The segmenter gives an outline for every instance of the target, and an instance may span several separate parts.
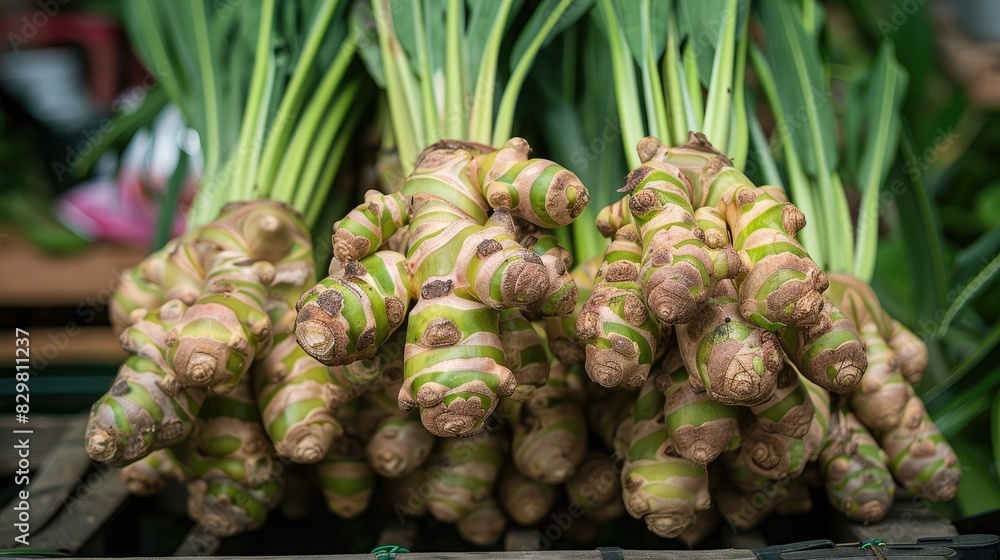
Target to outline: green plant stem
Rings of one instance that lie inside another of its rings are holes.
[[[770,66],[764,56],[755,46],[750,49],[751,62],[773,113],[788,173],[789,192],[797,207],[811,220],[814,215],[821,223],[823,218],[817,213],[809,182],[798,158],[795,145],[785,115]],[[802,244],[813,260],[823,267],[826,262],[824,227],[813,220],[812,227],[806,226],[799,234]]]
[[[747,17],[737,47],[737,57],[733,90],[731,128],[730,141],[727,153],[734,163],[734,167],[741,170],[745,169],[749,147],[749,119],[746,108],[745,78],[747,59],[747,53],[749,42],[749,17]]]
[[[637,168],[641,163],[634,148],[636,142],[643,137],[642,115],[638,112],[641,104],[634,71],[634,64],[610,0],[600,0],[600,7],[607,23],[608,41],[610,46],[613,76],[623,143],[629,168]]]
[[[686,100],[690,106],[688,126],[689,130],[704,131],[703,123],[704,107],[702,96],[702,89],[697,64],[697,59],[692,42],[688,41],[685,45],[682,59],[684,71],[686,90]]]
[[[304,158],[311,152],[313,139],[327,109],[335,95],[348,66],[353,58],[356,42],[352,36],[342,46],[336,57],[313,94],[298,124],[282,158],[278,174],[275,176],[271,197],[277,200],[290,202],[294,191],[305,189],[308,195],[316,188],[316,184],[302,184],[299,179]]]
[[[1000,254],[998,254],[985,265],[959,292],[946,311],[934,336],[939,339],[944,336],[953,321],[969,303],[984,290],[992,285],[992,281],[1000,270]]]
[[[164,40],[159,31],[153,11],[152,6],[149,2],[126,3],[126,10],[133,15],[138,24],[137,26],[128,26],[132,36],[132,43],[146,46],[151,62],[150,72],[156,76],[160,85],[166,90],[168,98],[174,100],[185,97],[180,90],[175,80],[168,77],[178,75],[178,69],[174,67],[167,53]],[[187,122],[192,122],[191,116],[187,111],[187,107],[181,106],[180,108]],[[133,30],[136,27],[142,28],[143,32],[141,36],[137,36]]]
[[[640,6],[641,19],[643,23],[641,31],[641,44],[643,45],[640,70],[646,113],[646,132],[650,135],[663,138],[668,132],[663,95],[663,86],[660,79],[653,49],[650,8],[650,0],[640,0]],[[639,139],[632,139],[635,143]]]
[[[423,16],[424,10],[423,0],[414,0],[414,27],[417,58],[417,63],[421,70],[420,90],[421,105],[423,113],[424,128],[428,136],[421,140],[436,140],[443,136],[443,126],[438,112],[429,55],[427,50],[426,33]]]
[[[266,123],[270,94],[272,88],[274,72],[274,61],[271,55],[271,37],[276,0],[265,0],[262,5],[253,73],[242,122],[238,152],[236,156],[238,162],[233,181],[233,192],[240,198],[246,200],[252,198],[263,133],[261,126]]]
[[[491,28],[480,62],[471,112],[469,137],[473,142],[488,143],[492,141],[493,115],[498,60],[504,32],[509,14],[514,0],[502,0],[502,6]]]
[[[297,185],[287,201],[303,214],[310,204],[321,204],[326,184],[322,184],[317,181],[320,174],[320,166],[313,163],[312,160],[329,157],[330,148],[337,136],[343,134],[339,132],[356,100],[360,82],[356,80],[352,80],[339,89],[319,119],[321,121],[314,135],[307,138],[304,145],[292,145],[290,150],[302,151],[302,156],[297,158],[296,166],[301,174],[292,185]]]
[[[161,201],[154,238],[150,250],[153,252],[163,247],[169,240],[176,214],[176,210],[180,199],[180,195],[184,188],[189,162],[189,156],[183,150],[179,150],[177,162],[168,182],[164,197]]]
[[[287,147],[288,138],[291,134],[307,91],[306,85],[310,73],[313,68],[317,53],[335,13],[340,0],[321,0],[322,2],[315,21],[309,30],[291,78],[283,96],[266,141],[260,164],[257,183],[261,196],[268,196],[279,171],[282,157]]]
[[[216,83],[214,61],[209,43],[207,16],[204,0],[193,0],[192,17],[194,33],[194,42],[197,54],[200,81],[205,103],[206,120],[205,135],[201,144],[205,162],[203,176],[207,179],[211,179],[218,170],[221,146],[219,102],[219,91]],[[217,204],[214,208],[201,207],[213,214],[222,206]],[[217,201],[224,197],[216,197]]]
[[[409,93],[413,87],[405,85],[411,80],[409,66],[394,31],[388,7],[388,0],[372,0],[372,4],[376,23],[378,27],[378,38],[386,83],[385,87],[394,134],[399,150],[401,166],[404,174],[408,175],[412,170],[424,140],[419,114],[414,114],[410,109],[412,105]]]
[[[766,184],[782,187],[783,190],[787,190],[783,183],[781,175],[770,149],[766,136],[760,124],[758,117],[755,115],[749,118],[749,133],[756,156],[756,159],[761,168],[761,174]]]
[[[682,73],[676,40],[677,30],[672,10],[668,16],[668,33],[662,73],[666,78],[667,95],[669,106],[667,113],[671,126],[672,144],[681,145],[686,141],[689,128],[688,124],[693,122],[692,108],[689,103],[685,103],[685,90],[682,86]]]
[[[729,144],[730,104],[733,93],[733,74],[736,27],[738,17],[736,0],[728,0],[720,23],[719,40],[716,47],[708,93],[703,131],[712,143],[724,151]]]
[[[549,15],[536,36],[531,41],[521,58],[517,62],[504,89],[495,123],[492,143],[495,147],[501,145],[509,139],[512,131],[514,111],[521,88],[538,52],[563,14],[574,0],[561,0]]]
[[[353,133],[362,115],[359,111],[348,111],[346,119],[342,119],[337,123],[328,127],[334,130],[334,139],[328,151],[315,151],[307,164],[306,173],[310,176],[316,172],[314,183],[322,187],[315,192],[325,192],[323,188],[332,185],[337,171],[348,149],[353,143]],[[307,198],[297,197],[295,201],[295,207],[303,210],[307,223],[311,225],[316,223],[320,213],[324,209],[324,205],[319,198],[311,201]],[[347,196],[338,196],[333,214],[337,216],[344,216],[351,202],[351,198]],[[354,82],[347,88],[353,88],[355,93],[351,95],[351,100],[345,104],[348,109],[357,97],[358,82]]]
[[[462,42],[462,33],[465,4],[464,0],[448,0],[448,8],[446,14],[446,53],[445,84],[446,88],[445,105],[445,121],[444,125],[446,134],[449,138],[462,138],[465,133],[465,128],[468,118],[465,95],[465,81]]]

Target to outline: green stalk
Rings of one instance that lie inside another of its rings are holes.
[[[314,64],[317,53],[335,13],[340,0],[323,0],[315,22],[310,29],[290,80],[272,124],[272,128],[267,138],[261,159],[257,183],[261,197],[267,197],[270,193],[281,164],[281,160],[287,147],[287,143],[307,91],[306,82]]]
[[[343,158],[354,140],[353,133],[361,117],[361,112],[353,111],[348,113],[347,118],[336,127],[332,127],[335,131],[335,138],[332,145],[328,151],[316,151],[307,164],[306,176],[311,176],[314,169],[318,169],[315,181],[316,185],[328,186],[332,185]],[[295,207],[304,209],[307,223],[314,224],[324,209],[324,205],[321,200],[305,201],[300,202],[297,198]],[[329,209],[334,216],[343,216],[348,209],[351,199],[345,196],[337,196],[334,208]],[[353,98],[357,97],[357,88],[353,86],[359,82],[354,82],[347,87],[354,88]]]
[[[642,117],[639,112],[640,102],[640,95],[636,87],[633,61],[624,38],[621,33],[621,29],[610,0],[600,0],[600,5],[607,23],[608,39],[611,51],[612,67],[623,143],[629,168],[637,168],[641,163],[634,148],[636,142],[643,137]]]
[[[563,32],[564,46],[562,50],[562,68],[563,72],[562,89],[564,103],[571,104],[575,102],[575,85],[577,82],[577,51],[579,43],[578,36],[578,32],[576,27],[572,27]]]
[[[169,239],[179,199],[185,183],[189,161],[189,156],[181,149],[178,154],[178,159],[174,170],[170,177],[164,197],[160,204],[160,209],[151,252],[155,252],[164,246]]]
[[[641,33],[641,41],[644,46],[642,54],[641,77],[646,111],[647,133],[662,139],[668,132],[663,95],[663,87],[658,72],[656,60],[654,59],[650,11],[650,0],[641,0],[641,18],[643,22]],[[632,141],[637,142],[639,138]]]
[[[496,86],[496,77],[499,54],[505,28],[513,0],[502,0],[503,4],[490,30],[489,36],[484,49],[478,72],[470,117],[470,124],[469,139],[475,142],[488,143],[492,140],[491,133],[493,125],[493,109]]]
[[[501,145],[509,139],[512,131],[514,111],[521,87],[538,52],[561,17],[574,0],[561,0],[555,9],[551,12],[537,35],[533,37],[522,57],[516,64],[504,89],[495,123],[492,145],[497,146]]]
[[[832,180],[825,152],[822,148],[824,131],[820,127],[819,120],[812,104],[807,104],[806,109],[808,130],[815,147],[819,200],[825,212],[821,222],[826,232],[827,243],[825,253],[828,260],[826,269],[831,271],[850,272],[853,261],[853,241],[852,220],[847,210],[846,199],[842,186]],[[803,74],[798,75],[799,86],[804,91],[809,91],[808,77]],[[793,55],[797,58],[795,67],[804,67],[805,63],[801,59],[802,55],[800,51],[792,50]],[[819,214],[806,214],[810,217]]]
[[[356,42],[352,35],[343,45],[313,94],[285,150],[278,173],[274,179],[271,198],[283,201],[290,202],[296,189],[306,189],[306,194],[311,194],[316,184],[302,184],[298,178],[303,166],[303,161],[313,148],[312,143],[325,112],[334,96],[347,68],[354,57]]]
[[[743,171],[746,164],[749,146],[748,117],[746,107],[745,80],[747,51],[749,44],[749,16],[742,30],[742,34],[737,47],[737,59],[733,89],[732,116],[730,123],[732,130],[727,153],[734,163],[734,167]]]
[[[869,283],[874,273],[878,245],[879,197],[887,157],[893,156],[897,153],[897,143],[890,142],[896,125],[894,110],[894,99],[901,76],[895,65],[891,48],[882,53],[887,59],[884,83],[879,95],[878,110],[876,115],[868,115],[876,121],[869,126],[871,140],[869,144],[872,157],[867,168],[861,171],[868,171],[859,180],[862,192],[862,197],[858,214],[858,224],[856,232],[856,245],[853,275]]]
[[[444,127],[448,138],[462,138],[464,134],[464,127],[468,120],[465,95],[465,83],[462,41],[462,33],[465,4],[464,0],[449,0],[446,16],[446,39],[445,84],[446,89],[445,104],[445,120]]]
[[[692,43],[690,40],[685,46],[682,56],[682,60],[685,78],[687,100],[690,106],[689,120],[688,125],[691,130],[702,131],[704,130],[702,123],[704,112],[704,106],[702,96],[702,89],[697,64],[697,60]]]
[[[688,123],[693,122],[692,109],[689,103],[685,103],[684,89],[682,85],[681,74],[681,67],[676,40],[677,30],[672,11],[669,15],[666,54],[663,60],[663,73],[666,77],[667,96],[669,101],[669,120],[672,125],[671,135],[672,133],[671,144],[680,145],[686,141],[688,132]]]
[[[758,119],[756,115],[749,119],[749,132],[756,155],[756,159],[761,168],[761,173],[766,184],[780,187],[784,190],[787,190],[783,183],[781,175],[770,149],[767,139]]]
[[[834,203],[834,213],[836,224],[838,230],[832,239],[841,240],[839,244],[843,246],[843,268],[830,270],[851,273],[854,260],[854,244],[850,242],[853,240],[854,229],[844,187],[838,173],[835,169],[831,175],[821,174],[830,178],[831,195]],[[823,188],[822,179],[819,186]]]
[[[150,2],[126,3],[126,13],[130,12],[143,30],[141,37],[132,32],[132,43],[146,46],[152,62],[151,72],[158,79],[157,83],[163,86],[167,93],[167,97],[172,100],[181,99],[185,96],[181,93],[176,80],[178,69],[174,67],[166,50],[164,40],[159,31]],[[186,105],[178,104],[188,123],[192,122],[191,116]],[[131,31],[136,26],[127,26]]]
[[[359,87],[358,80],[353,80],[340,89],[332,99],[332,103],[323,108],[323,114],[317,117],[319,126],[314,135],[307,136],[303,146],[292,145],[289,150],[298,157],[286,158],[286,162],[295,159],[296,170],[302,174],[291,185],[298,185],[286,200],[299,211],[307,208],[310,204],[321,205],[317,192],[328,185],[317,183],[320,166],[313,163],[315,159],[328,156],[329,150],[350,109],[354,104]]]
[[[205,157],[204,177],[210,180],[215,174],[219,167],[221,137],[219,115],[219,91],[215,80],[216,72],[209,42],[204,0],[194,0],[192,11],[195,44],[201,85],[205,104],[206,130],[202,145],[202,150]],[[223,204],[216,204],[211,207],[202,204],[199,208],[204,211],[211,212],[211,216],[194,216],[195,222],[200,223],[200,219],[212,217]],[[224,196],[216,196],[215,200],[229,199]]]
[[[263,133],[260,126],[266,123],[267,113],[274,75],[274,61],[271,55],[271,38],[276,0],[265,0],[262,9],[251,85],[244,112],[238,151],[236,158],[236,174],[233,180],[233,191],[239,199],[248,200],[253,196],[253,192]]]
[[[419,0],[414,0],[414,27],[417,56],[417,61],[423,77],[420,81],[420,87],[424,126],[429,139],[435,140],[443,136],[443,127],[438,112],[426,40],[423,16],[423,2]]]
[[[772,111],[785,157],[790,194],[797,207],[809,218],[816,217],[811,223],[814,227],[806,227],[798,234],[803,246],[814,261],[824,268],[827,263],[826,258],[823,216],[815,212],[816,208],[808,179],[800,163],[772,73],[767,61],[758,48],[754,47],[749,50],[751,61]]]
[[[378,37],[386,84],[385,89],[396,140],[399,150],[401,164],[404,174],[409,174],[412,170],[424,140],[423,128],[419,113],[410,111],[412,84],[407,85],[412,78],[406,58],[398,41],[388,11],[388,0],[371,0],[378,32]]]
[[[736,25],[738,17],[737,0],[729,0],[722,19],[719,39],[715,53],[709,87],[703,131],[712,143],[721,149],[725,149],[729,143],[730,105],[733,83],[733,72]]]

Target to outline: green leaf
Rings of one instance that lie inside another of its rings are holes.
[[[467,83],[463,49],[463,32],[465,25],[465,4],[463,0],[449,0],[446,17],[445,104],[446,108],[444,122],[445,135],[450,138],[460,138],[467,134],[468,111],[466,89]]]
[[[927,191],[910,135],[904,124],[904,131],[901,137],[901,145],[905,163],[904,169],[910,170],[910,188],[903,188],[901,194],[895,198],[899,217],[899,225],[908,255],[909,273],[914,289],[912,305],[918,312],[918,317],[934,318],[946,305],[946,294],[948,290],[947,271],[944,261],[944,243],[934,204]]]
[[[497,69],[501,45],[514,2],[510,0],[503,0],[496,3],[500,10],[491,13],[492,25],[486,32],[484,36],[487,40],[483,43],[477,39],[475,43],[478,47],[477,51],[469,53],[470,67],[474,69],[469,75],[475,80],[472,107],[470,115],[469,139],[476,142],[487,143],[491,141],[492,137],[494,102],[497,86]],[[476,20],[467,36],[471,37],[480,32],[477,28],[482,25]],[[478,18],[483,10],[479,9],[473,14],[473,18]]]
[[[650,47],[653,60],[659,60],[665,48],[668,34],[668,17],[672,10],[673,0],[613,0],[613,5],[633,57],[636,63],[642,65],[646,50]],[[648,14],[643,14],[644,8],[648,10]]]
[[[800,241],[814,261],[824,267],[827,262],[826,233],[821,220],[817,224],[818,213],[815,198],[809,181],[803,169],[799,157],[799,152],[787,120],[788,113],[779,94],[771,67],[760,50],[754,46],[749,48],[751,61],[775,120],[777,133],[777,142],[773,142],[776,148],[783,152],[785,165],[787,169],[787,191],[791,200],[808,218],[806,226],[799,234]]]
[[[391,2],[390,7],[392,10],[392,19],[396,38],[403,49],[408,59],[414,61],[418,59],[417,50],[417,46],[416,13],[422,6],[420,1],[409,0],[401,2]],[[420,78],[426,79],[425,75]]]
[[[468,75],[472,77],[478,76],[480,72],[480,66],[490,38],[491,32],[496,26],[498,21],[502,25],[501,36],[508,30],[511,24],[510,14],[516,14],[523,0],[515,1],[493,0],[489,1],[467,0],[468,23],[465,35],[465,50],[467,54]],[[507,7],[508,16],[501,18],[501,12]]]
[[[953,267],[953,278],[965,278],[973,275],[993,256],[1000,253],[1000,226],[983,234],[970,245],[962,250],[956,255]]]
[[[994,458],[998,450],[1000,441],[994,439],[991,452],[984,446],[963,437],[954,438],[950,443],[960,459],[962,471],[962,478],[956,497],[956,503],[962,516],[969,517],[995,510],[1000,500],[1000,486],[991,471],[991,462],[997,465]],[[994,421],[994,438],[997,433],[997,425]],[[994,415],[998,409],[996,401],[993,407]]]
[[[837,155],[834,132],[836,128],[832,104],[821,73],[822,66],[817,44],[808,37],[802,24],[801,16],[789,0],[773,0],[756,3],[767,40],[765,44],[764,53],[770,64],[781,101],[789,120],[789,129],[805,170],[810,175],[828,174],[837,166]],[[813,134],[811,124],[800,117],[808,112],[815,115],[816,125],[822,134]],[[823,162],[817,161],[817,154],[821,155]],[[702,4],[693,2],[685,4]]]
[[[896,61],[891,43],[884,43],[872,67],[865,104],[865,120],[868,133],[865,137],[857,183],[861,189],[862,197],[858,215],[854,269],[853,275],[869,283],[874,271],[877,250],[880,195],[882,185],[897,154],[900,126],[899,113],[906,89],[906,73]]]
[[[516,67],[521,60],[532,48],[537,49],[544,48],[553,38],[572,25],[593,6],[594,0],[544,0],[534,9],[526,25],[520,32],[511,52],[510,63],[511,68]],[[541,37],[541,44],[536,47],[531,45]],[[552,16],[555,16],[555,23],[551,23]]]
[[[991,423],[991,436],[994,466],[1000,465],[1000,391],[995,396],[992,406]],[[1000,502],[1000,500],[993,500],[993,504]]]
[[[959,290],[942,318],[937,331],[936,336],[940,338],[948,329],[953,321],[965,308],[974,299],[987,288],[991,287],[1000,270],[1000,253],[992,259],[964,286]]]
[[[843,188],[835,173],[837,162],[835,123],[833,108],[822,74],[822,67],[817,44],[810,39],[803,26],[802,16],[796,7],[787,0],[758,3],[760,18],[767,37],[765,54],[769,61],[783,108],[790,117],[787,122],[794,145],[802,161],[803,169],[816,181],[819,207],[823,215],[810,214],[810,219],[819,222],[826,238],[825,255],[827,259],[826,269],[838,272],[852,272],[854,249],[852,223]]]
[[[525,28],[520,34],[514,46],[511,58],[513,68],[501,98],[493,134],[493,145],[500,145],[509,139],[513,123],[515,105],[520,93],[521,87],[540,49],[550,41],[554,36],[574,23],[591,7],[593,0],[543,0],[539,7],[535,9]]]
[[[693,62],[696,66],[701,84],[707,88],[711,79],[713,63],[721,30],[731,25],[738,29],[743,29],[745,25],[744,19],[748,16],[749,2],[740,1],[736,12],[727,11],[727,0],[710,0],[688,1],[682,0],[677,3],[678,42],[686,41],[691,46],[694,57]],[[734,17],[738,18],[734,21],[730,21]]]
[[[707,97],[705,118],[703,131],[712,143],[724,151],[729,144],[729,134],[731,122],[731,105],[733,90],[734,61],[736,57],[736,40],[739,5],[736,0],[728,0],[723,9],[721,27],[715,45],[711,76]]]
[[[995,350],[1000,342],[1000,323],[997,323],[986,333],[978,339],[975,348],[950,370],[947,375],[931,388],[921,392],[922,398],[927,402],[934,401],[962,380],[991,353]]]
[[[601,0],[598,6],[604,21],[611,58],[619,121],[621,128],[623,146],[630,169],[638,167],[641,163],[634,148],[636,142],[643,137],[645,132],[639,103],[640,95],[636,85],[635,66],[629,53],[622,29],[610,0]]]
[[[385,89],[386,85],[384,70],[380,53],[374,16],[372,10],[371,4],[367,2],[356,2],[352,8],[350,19],[351,32],[357,41],[357,47],[359,55],[369,75],[379,88]]]

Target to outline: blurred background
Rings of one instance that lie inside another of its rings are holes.
[[[0,0],[0,334],[0,364],[13,364],[13,329],[31,330],[33,348],[32,411],[40,414],[84,412],[106,389],[124,355],[108,326],[107,305],[119,273],[184,229],[185,212],[200,181],[199,141],[132,51],[117,0]],[[903,126],[912,141],[912,155],[895,161],[880,200],[880,241],[874,286],[885,308],[928,343],[932,363],[918,388],[931,414],[960,455],[965,473],[956,502],[939,506],[938,512],[954,520],[974,520],[1000,506],[1000,320],[1000,290],[994,289],[1000,268],[1000,3],[993,0],[831,0],[824,3],[830,23],[824,50],[836,101],[842,103],[858,70],[867,66],[882,41],[890,40],[910,80],[903,108]],[[376,172],[365,154],[374,151],[373,131],[362,127],[336,181],[336,199],[358,200]],[[539,153],[546,153],[545,137],[535,128],[558,102],[529,77],[521,108],[522,133]],[[605,115],[593,114],[589,126],[577,127],[580,146],[615,123],[613,102]],[[1,383],[0,414],[12,412],[13,383]],[[624,162],[612,157],[603,173],[623,178]],[[349,522],[337,525],[339,538],[358,538]],[[313,239],[328,240],[330,223],[321,220]],[[219,0],[236,9],[241,0]],[[588,170],[568,166],[584,178]]]

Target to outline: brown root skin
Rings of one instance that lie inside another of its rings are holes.
[[[887,338],[889,346],[895,351],[900,370],[906,380],[913,385],[921,380],[928,363],[928,351],[925,343],[911,331],[895,319],[891,319]]]
[[[866,323],[861,328],[861,335],[866,344],[869,365],[866,373],[859,384],[853,388],[850,399],[851,408],[863,423],[876,434],[883,433],[897,427],[902,419],[900,414],[913,392],[912,387],[903,378],[898,368],[895,355],[878,333],[873,323]]]
[[[342,428],[335,417],[335,388],[327,368],[306,354],[298,345],[293,336],[283,335],[268,356],[257,362],[251,372],[251,378],[263,422],[279,456],[287,458],[296,463],[314,463],[320,460],[327,454],[334,439],[342,433]],[[279,432],[271,430],[276,422],[284,429]],[[305,404],[311,404],[309,411],[301,411]]]
[[[785,200],[783,195],[775,197],[774,189],[761,189],[745,184],[736,184],[725,190],[717,207],[726,216],[734,241],[734,246],[745,265],[746,273],[738,279],[742,314],[761,326],[773,331],[785,326],[806,326],[816,322],[824,301],[822,295],[829,285],[828,277],[807,255],[795,239],[797,232],[804,226],[805,220],[801,212]],[[757,250],[768,246],[788,248],[762,255]],[[781,222],[777,224],[772,216],[776,207],[781,208]],[[775,279],[781,280],[775,287]]]
[[[750,411],[757,416],[756,421],[762,429],[771,432],[779,433],[792,438],[801,438],[805,436],[814,417],[814,410],[813,403],[805,387],[799,383],[799,376],[793,369],[786,367],[778,376],[777,389],[770,399],[759,405],[750,407]]]
[[[612,238],[617,231],[625,225],[633,221],[628,209],[628,197],[621,199],[602,209],[598,213],[595,223],[596,227],[603,237],[608,238]]]
[[[120,467],[140,459],[157,449],[171,447],[184,441],[194,429],[194,417],[198,415],[207,394],[200,388],[182,388],[173,375],[164,355],[165,331],[178,318],[174,304],[168,302],[161,313],[138,312],[133,325],[123,331],[120,338],[123,348],[132,353],[121,366],[109,392],[92,406],[86,432],[86,450],[94,460]]]
[[[713,461],[726,450],[739,445],[739,423],[734,409],[731,416],[715,416],[701,424],[695,425],[691,422],[684,422],[691,415],[696,415],[699,411],[707,416],[712,414],[712,410],[726,406],[711,401],[707,393],[696,393],[686,380],[667,390],[668,395],[664,407],[667,425],[670,430],[671,441],[675,452],[682,457],[698,465],[705,465]]]
[[[713,399],[723,404],[749,406],[765,402],[775,391],[778,374],[784,366],[784,356],[777,335],[763,329],[744,319],[740,311],[735,286],[731,280],[722,280],[717,283],[711,300],[689,323],[676,326],[680,354],[689,373],[689,382],[696,391],[706,390]]]
[[[954,498],[962,474],[957,456],[928,415],[922,401],[913,393],[902,411],[902,420],[896,428],[876,436],[889,458],[889,465],[895,479],[909,492],[920,495],[934,502],[948,501]]]
[[[800,328],[789,327],[782,332],[782,340],[784,348],[795,362],[799,370],[813,382],[829,391],[842,394],[850,392],[861,380],[868,366],[868,360],[865,350],[865,345],[853,323],[828,299],[824,296],[825,302],[818,321],[814,324]]]
[[[758,421],[746,419],[741,424],[743,444],[736,453],[740,463],[752,473],[776,481],[794,478],[801,474],[807,463],[809,450],[794,450],[795,447],[803,448],[803,440],[765,430]]]

